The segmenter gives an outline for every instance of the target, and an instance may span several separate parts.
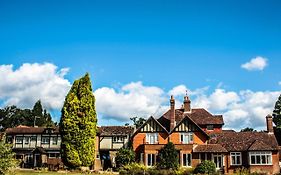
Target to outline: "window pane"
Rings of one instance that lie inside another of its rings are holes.
[[[187,166],[187,154],[183,154],[183,166]]]
[[[251,158],[251,164],[255,164],[256,163],[255,156],[252,155]]]
[[[256,164],[261,164],[261,157],[260,156],[256,156]]]

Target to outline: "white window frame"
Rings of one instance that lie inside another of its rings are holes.
[[[16,144],[23,144],[23,140],[24,140],[23,136],[16,136]]]
[[[30,143],[30,137],[29,136],[25,136],[24,139],[24,144],[27,145]]]
[[[42,136],[41,140],[41,144],[50,144],[50,137],[48,136]],[[48,141],[47,143],[45,139],[49,140]]]
[[[57,145],[58,143],[58,138],[59,137],[55,136],[50,137],[52,138],[52,145]]]
[[[180,143],[185,144],[192,144],[193,142],[193,133],[191,132],[187,132],[183,133],[180,133]]]
[[[249,164],[252,165],[272,165],[272,152],[270,151],[252,151],[254,152],[249,152]],[[262,163],[262,157],[265,156],[265,163]],[[252,163],[252,157],[255,157],[255,159],[254,163]],[[257,162],[257,160],[259,157],[260,163]]]
[[[215,164],[217,170],[218,169],[223,168],[224,164],[224,155],[219,153],[213,153],[212,156],[212,160]],[[215,162],[215,158],[218,158],[216,159],[221,158],[222,164],[221,165],[223,166],[219,167],[218,164],[219,166],[219,162]]]
[[[185,167],[192,167],[192,154],[190,153],[183,153],[182,156],[182,166]],[[186,159],[187,165],[184,165],[184,155],[186,155]],[[188,161],[188,155],[190,157],[190,161]]]
[[[123,143],[124,141],[124,136],[114,136],[113,138],[113,142],[116,143]]]
[[[158,133],[146,133],[146,143],[151,144],[157,144],[159,142],[158,137]]]
[[[146,163],[148,167],[154,166],[156,162],[156,154],[148,153],[150,154],[146,154],[146,161],[147,159]],[[149,160],[148,162],[149,158],[151,158],[151,162],[150,160],[151,164],[149,164]]]
[[[230,165],[231,165],[235,166],[242,165],[242,156],[241,152],[230,152]],[[238,158],[240,163],[238,165],[238,162],[237,164]],[[234,163],[233,160],[233,156],[234,158]]]

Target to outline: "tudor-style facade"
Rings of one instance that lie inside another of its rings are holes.
[[[280,172],[279,163],[278,145],[273,134],[272,124],[272,120],[271,116],[266,117],[268,132],[252,132],[246,133],[229,130],[222,130],[223,123],[223,117],[220,115],[213,115],[204,109],[191,109],[189,97],[185,96],[182,109],[175,109],[175,101],[172,96],[170,100],[170,109],[158,119],[151,117],[132,135],[133,148],[136,153],[137,160],[147,166],[152,166],[156,164],[158,151],[168,142],[172,142],[179,151],[179,162],[181,167],[195,167],[204,160],[210,160],[214,162],[217,169],[224,173],[233,174],[237,168],[245,167],[249,168],[251,172],[264,172],[272,174]]]

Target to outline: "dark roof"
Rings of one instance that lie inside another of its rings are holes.
[[[98,132],[101,136],[118,135],[125,135],[132,134],[134,130],[134,128],[129,126],[100,126],[102,127],[98,127]]]
[[[39,153],[46,154],[47,153],[43,147],[37,147],[31,152],[35,153]]]
[[[5,131],[6,134],[38,134],[46,132],[48,130],[50,130],[54,132],[52,133],[57,133],[58,135],[59,131],[59,127],[51,127],[53,128],[47,127],[33,127],[20,125],[14,128],[7,128]]]
[[[213,135],[213,137],[210,141],[211,144],[220,144],[229,151],[238,151],[257,150],[264,151],[269,150],[278,150],[278,145],[275,137],[273,134],[269,134],[265,132],[224,132],[217,134]]]
[[[198,125],[202,125],[213,124],[222,125],[224,124],[223,117],[222,115],[213,115],[209,113],[209,112],[202,108],[197,108],[199,109],[193,109],[192,108],[191,113],[184,113],[183,109],[176,109],[175,112],[175,119],[176,123],[178,123],[184,119],[187,116],[191,119]],[[170,110],[169,110],[165,113],[158,119],[159,123],[167,129],[167,131],[170,131]]]
[[[219,144],[207,144],[205,145],[198,145],[194,148],[193,152],[204,153],[223,153],[227,152],[227,150]]]

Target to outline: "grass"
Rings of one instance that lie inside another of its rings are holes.
[[[7,175],[85,175],[90,173],[72,172],[58,171],[59,172],[51,171],[45,171],[29,170],[16,170],[12,172]],[[102,173],[105,175],[113,175],[110,173]],[[99,173],[91,173],[89,174],[92,175],[96,175]]]

